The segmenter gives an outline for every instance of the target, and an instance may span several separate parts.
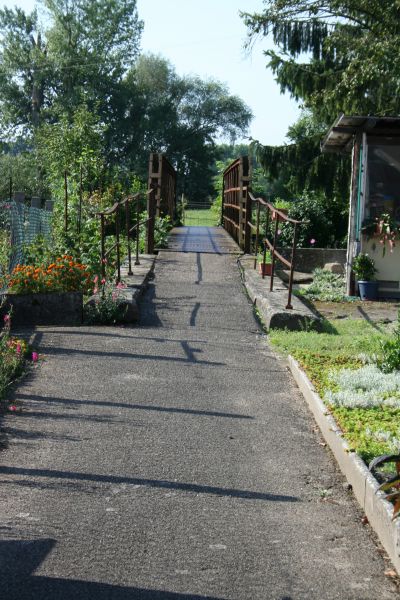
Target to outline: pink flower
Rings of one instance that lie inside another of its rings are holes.
[[[5,324],[9,324],[10,322],[10,316],[11,315],[7,314],[3,317],[5,318],[3,319]]]
[[[277,234],[278,236],[281,235],[282,231],[281,229],[278,229]]]
[[[103,264],[107,264],[107,259],[105,258],[101,260],[103,261],[102,262]]]
[[[106,282],[106,279],[104,278],[102,280],[101,278],[101,283],[103,286]]]
[[[17,354],[21,354],[21,344],[19,343],[17,343],[16,348],[16,352]]]
[[[15,405],[10,405],[9,407],[9,411],[14,412],[16,412],[17,409]]]
[[[313,237],[310,241],[310,244],[313,245],[317,242],[316,241]]]
[[[124,289],[128,286],[126,284],[122,282],[118,282],[116,286],[119,289]]]
[[[93,283],[97,283],[99,279],[98,275],[95,276],[93,281],[95,282]]]
[[[95,287],[93,290],[93,294],[97,294],[99,290],[98,291],[98,287]]]
[[[32,352],[32,361],[34,362],[38,362],[38,360],[39,356],[37,352]]]

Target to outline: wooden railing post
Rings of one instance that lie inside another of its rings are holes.
[[[136,249],[135,266],[136,266],[140,265],[139,254],[139,245],[140,239],[139,241],[140,231],[140,196],[138,195],[136,199]]]
[[[146,237],[145,252],[148,254],[154,254],[154,230],[155,226],[156,206],[155,190],[153,185],[151,183],[151,186],[147,196],[147,207],[148,219],[146,229]]]
[[[128,252],[128,276],[132,276],[133,274],[132,270],[131,253],[131,235],[130,228],[131,230],[130,223],[130,206],[129,199],[128,197],[125,201],[125,214],[126,232]]]
[[[255,250],[254,269],[258,268],[257,267],[258,248],[259,242],[259,236],[260,216],[260,203],[257,199],[257,203],[256,224],[256,229],[255,246]]]

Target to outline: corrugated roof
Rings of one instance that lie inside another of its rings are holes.
[[[363,116],[348,116],[341,114],[331,128],[321,144],[321,148],[322,152],[346,152],[351,150],[353,138],[355,134],[366,132],[374,135],[388,137],[396,137],[400,136],[400,117],[385,117]]]

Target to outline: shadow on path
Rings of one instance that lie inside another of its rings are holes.
[[[124,484],[137,485],[151,488],[170,489],[174,489],[186,492],[193,492],[197,494],[209,494],[218,496],[236,498],[274,502],[298,502],[299,498],[292,496],[226,488],[170,481],[141,478],[107,475],[43,469],[37,469],[0,466],[0,474],[49,478],[67,480],[73,480],[104,483],[115,484]]]

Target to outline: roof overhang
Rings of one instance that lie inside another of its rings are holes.
[[[325,153],[345,153],[351,151],[354,138],[357,134],[367,133],[379,137],[398,138],[400,143],[400,117],[385,117],[363,116],[347,116],[342,113],[331,127],[321,144],[321,151]]]

